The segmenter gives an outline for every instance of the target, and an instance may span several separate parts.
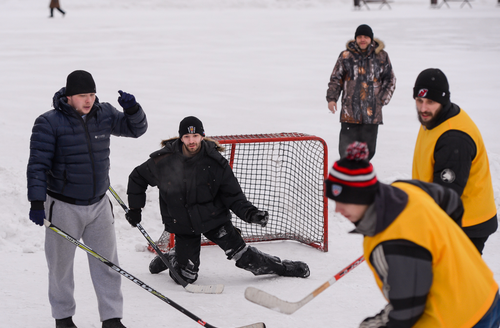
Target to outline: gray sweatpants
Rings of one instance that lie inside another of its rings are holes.
[[[117,253],[113,214],[109,199],[106,195],[97,203],[86,206],[74,205],[57,200],[47,195],[45,206],[46,216],[53,224],[76,239],[82,239],[85,244],[115,264],[119,266]],[[49,272],[49,299],[52,310],[52,316],[56,319],[66,318],[75,315],[76,303],[74,297],[74,281],[73,266],[76,246],[63,238],[50,229],[46,229],[45,244],[45,251]],[[88,253],[88,260],[91,277],[98,302],[98,308],[101,321],[113,318],[123,318],[123,299],[121,291],[121,275],[92,256]]]

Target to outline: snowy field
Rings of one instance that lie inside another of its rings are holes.
[[[117,106],[118,89],[133,93],[146,112],[149,120],[149,131],[139,140],[112,138],[111,182],[124,199],[128,173],[158,147],[161,140],[176,135],[179,121],[185,116],[195,115],[203,121],[208,135],[298,132],[318,135],[329,145],[329,166],[338,158],[339,117],[328,112],[325,96],[329,76],[338,56],[358,25],[365,23],[373,28],[375,36],[385,42],[397,79],[396,91],[390,104],[384,108],[385,123],[379,130],[378,148],[373,163],[380,179],[385,182],[410,177],[413,148],[419,126],[412,97],[412,88],[418,72],[430,67],[440,67],[448,77],[451,87],[451,100],[466,110],[480,128],[489,154],[497,206],[500,202],[500,148],[498,126],[500,119],[498,95],[500,88],[500,9],[495,0],[474,0],[472,9],[457,2],[450,2],[451,8],[431,9],[428,0],[394,0],[391,10],[372,3],[370,10],[353,11],[352,2],[345,0],[60,0],[67,15],[63,18],[58,11],[49,19],[48,0],[0,0],[0,180],[0,264],[0,327],[54,327],[47,295],[47,270],[43,249],[44,229],[28,220],[29,204],[26,198],[26,170],[31,129],[36,117],[51,108],[52,95],[63,86],[67,75],[75,69],[89,70],[96,80],[98,98]],[[225,284],[225,292],[219,295],[191,295],[174,284],[166,273],[150,275],[147,267],[153,255],[143,250],[146,243],[142,235],[126,223],[121,208],[115,207],[120,266],[212,325],[219,327],[235,327],[262,321],[269,327],[355,327],[366,317],[378,313],[385,303],[366,264],[361,265],[293,315],[287,316],[250,303],[243,297],[246,286],[254,286],[291,302],[301,299],[362,254],[361,236],[347,235],[352,225],[334,213],[334,202],[329,205],[329,252],[325,253],[293,242],[259,243],[259,249],[282,258],[307,261],[312,275],[307,279],[254,276],[235,267],[217,247],[203,247],[198,284]],[[125,303],[124,323],[128,328],[159,327],[198,327],[197,323],[132,283],[122,280]],[[79,328],[101,327],[85,253],[77,249],[75,270],[77,309],[74,319]],[[149,199],[142,224],[152,237],[160,236],[162,229],[154,189],[150,189]],[[500,281],[500,238],[497,232],[486,244],[484,258]]]

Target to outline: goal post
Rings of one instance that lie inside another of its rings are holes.
[[[269,211],[269,221],[265,228],[255,224],[249,224],[238,218],[232,213],[232,224],[240,230],[243,238],[247,242],[256,242],[286,240],[291,240],[306,244],[323,251],[328,252],[328,202],[324,192],[324,180],[328,172],[328,155],[326,141],[316,136],[296,132],[290,133],[215,136],[205,137],[216,141],[226,149],[222,153],[229,163],[247,199],[259,209]],[[165,232],[158,241],[163,251],[174,246],[174,239],[172,234]],[[211,244],[203,235],[202,245]]]

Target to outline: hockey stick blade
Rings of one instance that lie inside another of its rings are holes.
[[[238,328],[266,328],[266,325],[264,323],[260,322],[258,323],[237,327]]]
[[[301,300],[296,302],[288,302],[259,289],[252,287],[248,287],[245,291],[245,298],[254,303],[278,312],[289,315],[295,312],[309,302],[319,294],[329,287],[364,261],[364,256],[361,256],[341,271]]]
[[[187,291],[193,293],[214,294],[220,294],[222,293],[224,289],[224,285],[220,284],[214,285],[205,285],[189,284],[189,283],[183,288]]]
[[[278,312],[285,314],[292,314],[310,300],[306,299],[294,303],[283,300],[277,297],[259,289],[252,287],[248,287],[245,291],[245,298],[250,301],[254,303]]]
[[[173,269],[171,264],[152,239],[143,227],[138,223],[136,226],[141,233],[146,239],[150,245],[179,282],[186,291],[193,293],[214,294],[218,294],[222,293],[224,289],[224,285],[220,284],[214,285],[201,285],[191,284],[187,282]],[[129,209],[120,197],[113,188],[109,185],[109,190],[114,197],[126,213],[128,213]]]

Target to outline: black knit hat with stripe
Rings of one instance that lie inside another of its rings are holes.
[[[371,163],[367,160],[369,151],[366,143],[354,142],[348,146],[345,157],[334,163],[325,182],[327,197],[337,202],[352,204],[361,204],[368,205],[373,203],[378,189],[379,185],[375,172]]]

